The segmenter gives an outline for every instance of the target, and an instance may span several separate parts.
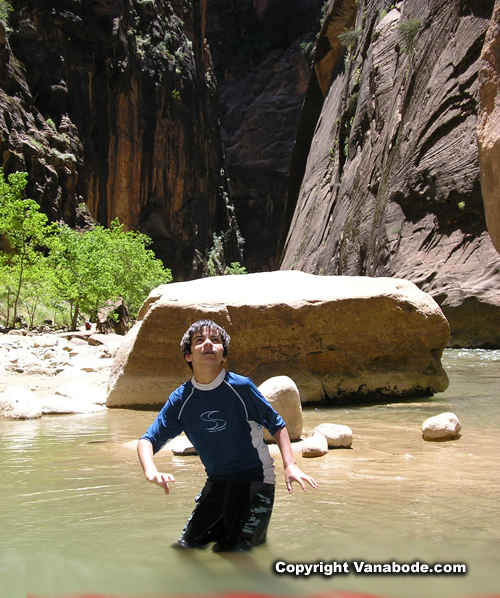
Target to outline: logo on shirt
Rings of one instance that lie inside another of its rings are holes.
[[[225,420],[213,417],[212,418],[213,414],[220,413],[219,411],[208,411],[200,415],[200,416],[203,421],[213,423],[212,427],[205,428],[210,432],[216,432],[221,431],[225,429],[227,425]]]

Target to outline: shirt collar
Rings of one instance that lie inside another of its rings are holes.
[[[191,379],[192,384],[195,388],[203,391],[207,391],[212,390],[218,387],[222,383],[224,379],[227,371],[223,368],[219,374],[211,383],[207,384],[203,384],[196,381],[194,375]]]

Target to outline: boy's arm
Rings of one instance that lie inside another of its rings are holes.
[[[289,493],[292,493],[292,482],[297,481],[305,492],[306,489],[305,480],[312,488],[316,488],[319,486],[312,477],[304,474],[298,466],[295,460],[291,446],[289,435],[286,427],[283,427],[276,432],[273,436],[277,443],[282,456],[285,474],[285,481]]]
[[[164,488],[166,494],[170,493],[169,482],[174,482],[175,478],[172,474],[160,473],[157,468],[154,459],[153,448],[152,443],[145,439],[139,439],[137,449],[140,462],[147,480],[156,484]]]

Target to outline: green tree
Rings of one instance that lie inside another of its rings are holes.
[[[48,218],[39,211],[39,205],[33,200],[24,198],[24,192],[27,182],[27,173],[16,172],[9,175],[7,182],[4,178],[2,169],[0,169],[0,228],[4,250],[2,254],[3,278],[9,280],[12,290],[13,309],[12,326],[15,327],[23,283],[27,272],[40,258],[39,250],[46,245],[48,239],[53,231],[53,226],[48,224]]]
[[[78,232],[65,225],[60,226],[58,238],[53,243],[50,257],[57,272],[56,283],[60,297],[69,302],[71,309],[71,328],[76,329],[79,317],[82,313],[94,318],[101,307],[110,299],[115,300],[122,297],[129,309],[131,316],[135,317],[140,306],[151,289],[158,285],[172,281],[171,274],[146,246],[152,242],[147,236],[136,232],[126,232],[116,218],[108,229],[96,224],[92,231]]]
[[[170,269],[165,269],[161,260],[155,258],[154,252],[147,248],[151,243],[151,239],[145,234],[134,231],[125,231],[123,225],[119,223],[117,218],[111,224],[108,233],[113,254],[112,269],[115,288],[115,296],[122,297],[132,317],[136,316],[143,302],[151,290],[161,284],[172,282],[172,276]]]
[[[14,286],[15,288],[13,273],[8,263],[7,254],[0,251],[0,299],[5,307],[5,317],[2,317],[2,321],[5,326],[8,326],[10,322],[10,314],[12,307],[12,303],[14,295]]]
[[[36,258],[30,265],[25,274],[21,295],[21,303],[25,308],[29,318],[29,327],[33,328],[35,324],[35,319],[38,309],[42,306],[50,305],[55,298],[55,292],[56,286],[55,273],[48,259],[40,252]]]

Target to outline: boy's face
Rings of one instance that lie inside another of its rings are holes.
[[[194,332],[192,336],[191,345],[191,353],[185,355],[185,360],[193,364],[193,370],[200,366],[219,366],[227,359],[223,356],[224,349],[220,335],[210,329],[204,328],[202,331]]]

